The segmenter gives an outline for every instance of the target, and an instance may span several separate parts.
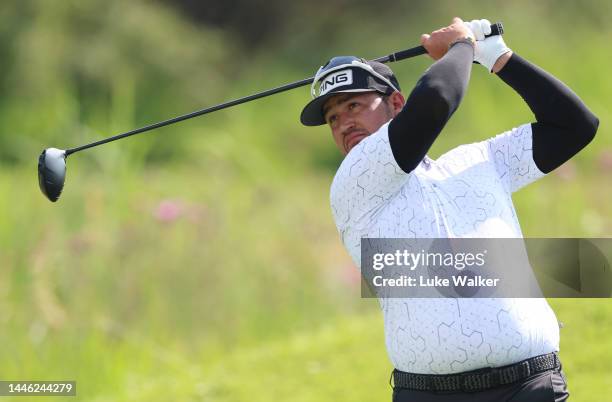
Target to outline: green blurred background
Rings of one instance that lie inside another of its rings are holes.
[[[96,401],[369,401],[390,400],[388,378],[391,367],[385,352],[382,318],[375,300],[360,299],[358,275],[338,238],[328,205],[328,188],[340,160],[327,128],[302,128],[297,118],[309,95],[306,87],[94,149],[70,158],[65,190],[58,204],[50,204],[38,190],[35,164],[40,151],[47,147],[67,148],[312,75],[320,63],[337,54],[353,54],[371,58],[418,44],[419,35],[447,24],[453,16],[504,21],[507,45],[570,85],[602,120],[597,137],[578,157],[514,197],[526,237],[609,237],[612,233],[612,138],[610,130],[612,3],[605,1],[405,1],[400,4],[365,1],[239,1],[4,0],[0,11],[0,380],[77,380],[78,396],[69,400]],[[561,331],[561,353],[574,401],[603,401],[612,393],[612,302],[608,300],[549,300],[564,327]],[[474,67],[468,95],[430,153],[434,158],[457,144],[481,140],[533,119],[528,109],[511,90],[480,67]],[[431,60],[423,57],[392,65],[407,94]]]

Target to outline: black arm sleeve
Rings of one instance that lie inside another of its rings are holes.
[[[548,173],[568,160],[588,144],[594,137],[600,121],[569,88],[550,74],[525,60],[514,53],[507,63],[497,75],[517,92],[526,102],[535,116],[537,121],[532,123],[533,141],[533,157],[536,165],[543,173]]]
[[[409,96],[403,109],[389,124],[389,140],[392,152],[396,161],[407,174],[417,167],[451,116],[457,108],[467,88],[470,76],[474,49],[470,44],[461,42],[452,46],[446,54],[431,66],[419,80]]]

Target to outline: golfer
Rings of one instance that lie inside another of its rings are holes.
[[[598,120],[568,87],[548,73],[511,51],[500,36],[484,37],[491,32],[489,20],[475,20],[467,23],[455,17],[451,25],[422,36],[421,43],[435,62],[426,70],[405,100],[395,75],[386,65],[353,57],[336,57],[320,68],[313,84],[313,100],[302,110],[301,121],[308,126],[328,124],[338,149],[345,155],[331,186],[331,205],[336,224],[343,243],[356,264],[360,267],[360,240],[364,237],[387,238],[521,238],[522,234],[511,197],[512,193],[550,172],[572,157],[592,140],[598,127]],[[569,395],[559,359],[559,324],[545,299],[498,298],[494,299],[444,298],[417,299],[381,298],[388,354],[395,369],[392,374],[394,402],[413,401],[566,401]],[[459,146],[435,160],[428,157],[427,152],[459,105],[466,91],[474,60],[496,75],[525,101],[535,116],[535,122],[525,124],[481,142]]]

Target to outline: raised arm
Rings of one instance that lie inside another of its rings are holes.
[[[403,109],[389,124],[389,142],[396,162],[404,172],[408,173],[418,166],[451,116],[458,107],[465,93],[469,81],[474,53],[474,47],[470,40],[464,39],[469,37],[473,38],[473,34],[465,27],[460,19],[455,18],[450,26],[433,32],[429,35],[423,35],[421,42],[431,56],[437,60],[425,73],[419,80],[409,96]]]
[[[550,74],[510,51],[500,36],[483,39],[490,24],[487,20],[474,21],[466,24],[473,32],[477,40],[475,58],[489,70],[495,73],[521,96],[535,115],[536,122],[531,124],[532,128],[533,159],[537,167],[544,173],[548,173],[561,165],[581,150],[593,139],[599,124],[599,120],[570,88]]]
[[[570,88],[547,72],[517,55],[513,54],[505,65],[497,74],[502,80],[516,91],[526,102],[536,117],[536,122],[532,123],[533,141],[533,158],[537,166],[542,172],[547,173],[558,167],[571,158],[588,144],[594,137],[599,124],[599,120]]]

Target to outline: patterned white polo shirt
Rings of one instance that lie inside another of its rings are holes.
[[[522,234],[511,197],[512,193],[543,176],[533,161],[531,124],[524,125],[485,141],[459,146],[435,160],[425,157],[421,164],[409,174],[403,172],[393,157],[389,142],[387,123],[352,149],[341,164],[331,186],[331,205],[336,224],[345,247],[359,268],[361,255],[360,240],[364,237],[389,238],[438,238],[455,237],[478,238],[521,238]],[[394,368],[407,372],[430,374],[445,374],[506,365],[534,356],[559,350],[559,327],[555,315],[545,299],[481,299],[432,298],[428,299],[379,298],[384,317],[386,344]]]

